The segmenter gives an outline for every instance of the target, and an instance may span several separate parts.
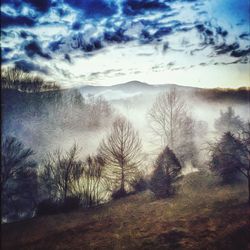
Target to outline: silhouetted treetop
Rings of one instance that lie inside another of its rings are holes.
[[[244,125],[243,121],[241,120],[239,116],[235,114],[235,110],[231,107],[228,107],[226,111],[224,113],[221,109],[220,113],[220,117],[217,119],[215,121],[214,125],[216,130],[220,133],[225,133],[229,131],[232,133],[236,134],[240,132]]]
[[[133,125],[127,120],[123,117],[118,117],[114,122],[110,133],[101,143],[98,150],[100,155],[105,161],[107,170],[107,174],[111,181],[116,183],[121,193],[125,193],[125,189],[126,185],[130,185],[130,180],[137,174],[140,161],[139,157],[142,147],[138,132],[134,130]]]
[[[150,186],[151,190],[155,193],[156,197],[160,198],[164,198],[169,196],[172,195],[175,191],[175,186],[176,182],[180,179],[181,175],[181,170],[182,168],[180,163],[173,151],[168,147],[166,147],[160,154],[157,159],[155,164],[155,168],[152,175]]]
[[[7,67],[9,68],[2,68],[1,71],[1,79],[2,83],[1,85],[3,89],[14,89],[25,92],[36,92],[52,90],[57,90],[61,88],[54,82],[46,82],[42,77],[31,74],[32,73],[25,72],[18,68],[13,68]]]

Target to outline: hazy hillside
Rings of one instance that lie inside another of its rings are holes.
[[[15,90],[8,90],[4,89],[2,92],[2,99],[3,135],[11,134],[21,139],[41,156],[52,149],[59,147],[68,148],[75,140],[78,144],[86,149],[86,154],[95,151],[103,134],[109,127],[109,125],[112,121],[112,115],[102,120],[105,116],[97,115],[95,110],[97,100],[90,98],[104,98],[112,105],[114,114],[120,114],[124,115],[134,123],[136,129],[138,129],[143,136],[144,147],[147,153],[153,154],[154,148],[154,142],[152,145],[152,136],[148,124],[147,117],[147,113],[159,93],[175,88],[180,92],[183,98],[187,103],[190,110],[195,118],[204,121],[208,123],[209,129],[213,129],[213,122],[215,118],[219,116],[220,110],[225,110],[229,106],[233,106],[237,113],[243,118],[248,119],[246,114],[250,113],[248,109],[250,90],[244,89],[237,90],[209,89],[194,88],[171,84],[159,85],[152,85],[136,81],[110,86],[84,86],[80,88],[69,89],[31,93],[20,92]],[[99,125],[93,126],[96,118]],[[53,139],[53,145],[50,143]]]
[[[173,198],[168,199],[156,200],[151,192],[147,191],[143,193],[127,197],[118,201],[113,201],[101,207],[90,210],[80,210],[69,213],[40,217],[24,221],[2,225],[2,249],[49,249],[113,249],[117,250],[124,249],[129,250],[136,249],[190,249],[247,250],[250,246],[250,223],[249,219],[250,210],[246,202],[247,192],[245,184],[233,186],[216,187],[216,179],[206,174],[196,173],[185,177],[182,183],[179,194]]]

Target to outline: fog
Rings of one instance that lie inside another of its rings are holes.
[[[81,149],[81,153],[80,158],[84,159],[89,154],[96,154],[100,142],[109,132],[115,118],[119,115],[125,116],[139,133],[143,147],[142,151],[144,162],[141,168],[147,171],[151,170],[157,156],[162,149],[161,144],[152,131],[149,125],[148,112],[159,94],[165,91],[169,91],[169,88],[149,89],[149,87],[142,86],[135,83],[133,87],[130,83],[129,87],[116,85],[116,89],[92,87],[84,89],[65,90],[60,97],[52,101],[53,95],[48,98],[49,104],[46,98],[36,97],[31,101],[21,102],[16,101],[15,106],[12,99],[6,99],[7,104],[10,108],[4,112],[3,131],[3,135],[11,135],[15,136],[19,139],[28,147],[32,148],[36,154],[36,160],[42,161],[46,156],[46,154],[59,148],[63,150],[68,150],[75,142]],[[225,111],[230,105],[235,111],[236,115],[240,116],[245,122],[250,119],[248,102],[231,102],[227,100],[213,101],[209,101],[195,96],[193,90],[187,89],[180,87],[177,92],[185,102],[189,114],[196,122],[201,121],[208,125],[205,132],[197,135],[195,139],[198,149],[199,157],[205,159],[206,154],[203,150],[206,141],[218,138],[214,128],[214,122],[220,115],[221,110]],[[188,160],[184,172],[191,171],[192,165]],[[26,94],[25,98],[29,99],[30,94]]]

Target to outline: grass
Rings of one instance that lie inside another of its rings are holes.
[[[235,249],[239,250],[250,249],[250,208],[247,204],[247,187],[246,183],[230,186],[219,186],[215,178],[201,173],[194,173],[184,179],[177,195],[170,199],[156,200],[153,195],[148,191],[119,200],[111,202],[102,207],[90,210],[80,210],[67,214],[51,215],[19,222],[2,225],[2,249],[103,249],[200,249]]]

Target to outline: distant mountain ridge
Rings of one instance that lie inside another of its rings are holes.
[[[171,90],[171,88],[175,88],[180,91],[184,94],[191,94],[196,97],[210,101],[230,101],[230,100],[238,102],[250,102],[250,88],[246,87],[242,87],[237,89],[223,88],[215,88],[207,89],[198,87],[184,86],[176,84],[160,84],[156,85],[150,84],[144,82],[136,81],[132,81],[124,83],[108,86],[103,86],[85,85],[77,88],[83,96],[90,95],[101,95],[108,99],[125,99],[134,96],[143,94],[144,95],[154,95],[163,91]]]
[[[163,88],[174,87],[178,88],[197,89],[202,89],[198,87],[184,86],[182,85],[169,83],[165,84],[151,84],[143,82],[138,81],[134,80],[136,81],[131,81],[123,83],[112,85],[85,85],[78,87],[80,89],[85,88],[89,88],[110,89],[128,89],[145,88],[150,89]]]
[[[136,81],[132,81],[124,83],[108,86],[102,86],[86,85],[76,88],[84,95],[88,94],[99,95],[103,93],[105,97],[105,93],[111,93],[111,91],[115,94],[120,92],[131,93],[129,94],[150,93],[155,93],[172,88],[176,88],[176,89],[184,91],[189,91],[188,92],[200,89],[200,88],[184,86],[179,85],[175,84],[160,84],[156,85],[150,84],[144,82]]]

